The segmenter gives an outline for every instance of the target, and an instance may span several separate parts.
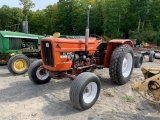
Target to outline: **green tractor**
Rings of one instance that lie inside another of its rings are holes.
[[[23,73],[27,72],[28,68],[30,65],[30,61],[28,57],[32,56],[37,58],[41,58],[40,51],[40,40],[45,37],[43,36],[31,34],[28,34],[20,32],[2,31],[0,31],[0,65],[4,65],[6,64],[8,65],[8,69],[12,74],[16,75],[25,74]]]

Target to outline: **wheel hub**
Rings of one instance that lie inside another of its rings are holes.
[[[45,69],[41,69],[39,72],[40,75],[44,75],[45,73]]]
[[[87,86],[84,91],[84,94],[89,92],[89,90]]]
[[[27,68],[27,64],[25,60],[21,59],[19,59],[15,61],[14,64],[14,69],[17,71],[22,71],[26,69]]]
[[[49,71],[46,70],[41,66],[37,69],[36,74],[37,78],[41,80],[43,80],[47,79],[49,75]]]
[[[85,88],[83,92],[83,99],[85,103],[89,103],[93,101],[95,99],[98,89],[98,87],[96,83],[94,82],[90,82]]]
[[[126,58],[124,58],[123,63],[123,71],[125,71],[127,67],[128,63]]]
[[[124,77],[128,77],[130,75],[132,68],[133,63],[132,56],[130,53],[127,53],[124,58],[123,60],[122,67],[122,73]]]

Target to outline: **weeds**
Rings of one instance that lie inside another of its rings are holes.
[[[127,102],[134,103],[135,102],[135,98],[132,96],[125,95],[125,97],[127,101]]]

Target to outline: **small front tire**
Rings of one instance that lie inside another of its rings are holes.
[[[74,107],[77,109],[85,110],[88,109],[94,105],[98,98],[100,93],[101,85],[100,79],[94,74],[89,72],[85,72],[80,74],[79,74],[75,79],[72,84],[70,88],[70,99]]]
[[[33,62],[29,68],[28,73],[30,79],[33,83],[38,84],[44,84],[48,83],[51,79],[51,77],[49,75],[49,71],[47,71],[47,70],[43,68],[42,64],[42,60],[37,60]]]

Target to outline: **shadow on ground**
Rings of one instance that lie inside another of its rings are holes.
[[[2,97],[0,97],[0,102],[10,102],[21,101],[33,98],[40,96],[43,96],[45,94],[58,91],[61,89],[64,89],[69,87],[70,83],[71,82],[67,80],[56,82],[53,80],[50,81],[50,83],[42,85],[34,85],[30,80],[26,80],[24,81],[18,81],[10,83],[10,87],[4,88],[6,89],[1,89],[0,92],[0,96],[4,96]]]
[[[10,73],[0,73],[0,79],[1,77],[5,77],[14,76]]]
[[[6,70],[7,69],[7,65],[0,65],[0,69]]]
[[[44,114],[51,116],[65,116],[78,113],[82,111],[80,110],[76,110],[71,103],[70,100],[64,101],[58,101],[50,100],[49,98],[45,97],[44,98],[48,101],[48,105],[43,108],[42,111]]]
[[[160,113],[160,104],[157,103],[155,103],[145,99],[144,99],[137,104],[136,104],[136,108],[141,111],[146,111],[146,110],[151,113],[153,112],[154,113],[154,112]],[[160,117],[160,116],[159,116]],[[160,118],[159,119],[160,119]]]
[[[160,118],[160,117],[156,116],[149,116],[142,114],[135,114],[129,113],[115,112],[107,112],[101,115],[92,115],[94,116],[90,115],[88,118],[88,120],[159,120]]]
[[[33,98],[39,96],[43,96],[43,95],[48,93],[53,92],[53,93],[62,89],[69,88],[71,83],[72,83],[71,81],[67,79],[61,80],[56,80],[56,82],[52,79],[49,83],[42,85],[36,85],[32,83],[29,79],[29,77],[26,81],[26,77],[24,81],[19,81],[12,79],[13,83],[12,81],[9,85],[9,87],[2,89],[0,89],[0,96],[4,96],[2,97],[0,97],[0,102],[4,102],[9,101],[9,102],[22,101],[24,100]],[[100,78],[102,83],[102,89],[106,89],[114,87],[118,86],[116,85],[110,80],[106,78]],[[6,77],[10,75],[10,73],[5,73],[0,77]],[[14,79],[23,79],[21,77],[17,76],[18,77]]]

